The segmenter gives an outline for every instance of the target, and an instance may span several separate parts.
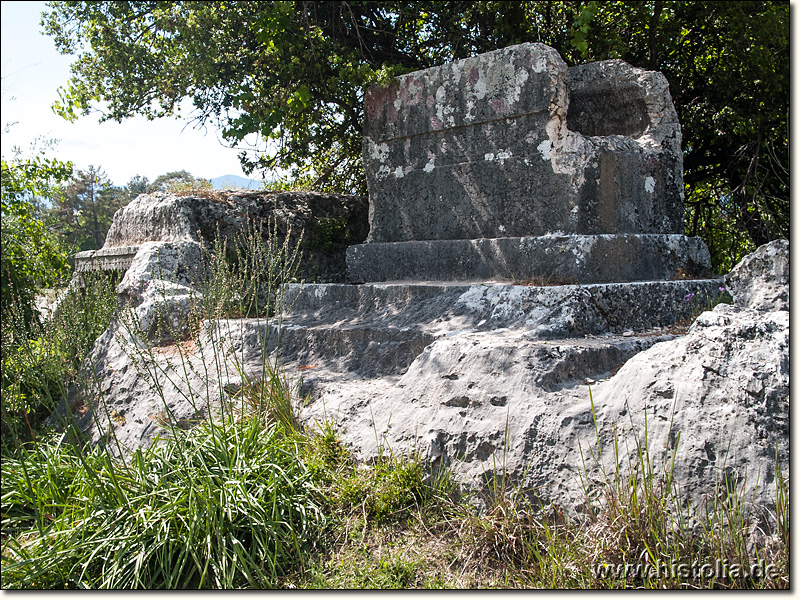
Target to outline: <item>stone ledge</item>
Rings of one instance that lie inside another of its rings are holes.
[[[546,339],[645,331],[668,326],[692,315],[706,300],[720,295],[721,279],[548,286],[524,286],[500,284],[451,285],[433,284],[292,284],[287,287],[286,302],[291,308],[283,320],[284,327],[355,329],[365,330],[387,328],[436,336],[459,335],[468,331],[491,331],[507,328],[515,329],[524,337]]]
[[[75,272],[80,273],[91,272],[101,270],[113,270],[126,271],[131,264],[140,246],[138,245],[104,248],[98,250],[94,250],[81,252],[75,254]]]
[[[351,283],[395,281],[478,280],[496,280],[510,282],[533,282],[541,284],[568,284],[668,280],[681,275],[700,277],[709,275],[710,255],[702,240],[675,234],[605,234],[601,235],[558,235],[531,237],[488,238],[472,240],[439,240],[402,242],[368,243],[349,247],[347,251],[347,276]]]

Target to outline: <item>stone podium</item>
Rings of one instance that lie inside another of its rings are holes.
[[[643,71],[620,61],[597,62],[568,69],[555,50],[542,44],[522,44],[399,77],[390,86],[374,88],[366,94],[363,155],[370,195],[370,233],[366,243],[348,249],[348,277],[351,282],[406,280],[542,280],[554,283],[584,283],[668,279],[677,272],[703,276],[710,265],[708,251],[700,240],[683,236],[683,192],[680,128],[665,78],[660,73]]]
[[[736,389],[743,414],[752,412],[764,363],[754,360],[730,362],[734,371],[707,369],[706,359],[718,366],[719,336],[697,345],[703,327],[715,335],[741,308],[714,311],[692,336],[694,359],[686,363],[683,344],[653,364],[638,362],[642,377],[607,383],[630,357],[682,334],[699,309],[719,295],[726,282],[703,276],[711,261],[703,241],[683,236],[682,168],[679,125],[664,77],[613,60],[568,69],[554,50],[539,44],[524,44],[408,75],[366,94],[364,159],[369,188],[369,235],[364,201],[317,197],[315,202],[233,190],[220,201],[198,196],[142,196],[117,213],[103,250],[76,257],[77,270],[130,267],[117,290],[153,343],[167,344],[153,315],[165,315],[174,331],[194,332],[196,323],[190,251],[236,230],[248,214],[311,232],[323,220],[348,218],[352,245],[346,253],[347,283],[288,283],[283,288],[282,310],[273,317],[205,319],[193,347],[207,359],[203,365],[191,349],[176,367],[196,380],[196,394],[179,389],[169,407],[176,418],[195,418],[193,397],[240,404],[242,386],[266,377],[265,365],[278,365],[291,379],[300,419],[310,427],[330,422],[365,463],[391,455],[416,455],[432,470],[449,467],[461,489],[483,494],[496,488],[496,476],[561,507],[584,507],[586,489],[578,473],[583,448],[594,448],[602,426],[610,457],[618,428],[643,412],[662,437],[650,437],[660,453],[675,430],[669,404],[680,401],[680,424],[690,437],[687,465],[709,464],[707,439],[723,462],[728,460],[714,431],[707,437],[697,413],[727,415],[728,389]],[[129,332],[110,329],[96,353],[95,371],[115,402],[83,419],[97,441],[113,426],[118,440],[134,448],[163,434],[156,421],[130,416],[122,425],[110,420],[110,405],[121,415],[137,406],[156,414],[161,402],[124,358]],[[770,348],[786,348],[782,312],[760,334]],[[154,353],[166,389],[182,376],[169,371],[172,350]],[[708,471],[693,466],[688,480],[696,491],[709,484]],[[751,457],[752,440],[745,434],[741,457]],[[703,397],[696,394],[714,377],[719,384]],[[755,321],[741,321],[749,345]],[[778,356],[758,350],[744,356]],[[344,280],[342,251],[337,276]],[[321,243],[309,247],[330,256]],[[219,365],[210,376],[204,365]],[[684,381],[667,381],[676,372]]]

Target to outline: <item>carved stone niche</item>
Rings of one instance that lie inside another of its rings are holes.
[[[647,101],[647,93],[645,87],[636,78],[640,72],[623,61],[614,60],[573,67],[567,70],[569,98],[567,114],[567,127],[571,130],[587,136],[606,136],[619,135],[635,138],[642,137],[651,124]]]

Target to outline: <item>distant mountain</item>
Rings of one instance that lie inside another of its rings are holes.
[[[249,179],[231,174],[210,179],[213,189],[217,189],[234,188],[238,189],[242,188],[247,189],[262,189],[263,185],[262,180]]]

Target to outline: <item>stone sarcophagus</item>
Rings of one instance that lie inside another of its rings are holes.
[[[597,62],[569,69],[554,49],[541,44],[522,44],[400,77],[387,87],[370,89],[365,98],[364,162],[370,193],[370,232],[367,243],[348,249],[348,271],[351,281],[506,279],[547,278],[555,282],[573,283],[670,278],[676,270],[700,273],[709,266],[708,252],[700,240],[683,237],[683,193],[680,128],[665,78],[660,73],[644,71],[621,61]]]

